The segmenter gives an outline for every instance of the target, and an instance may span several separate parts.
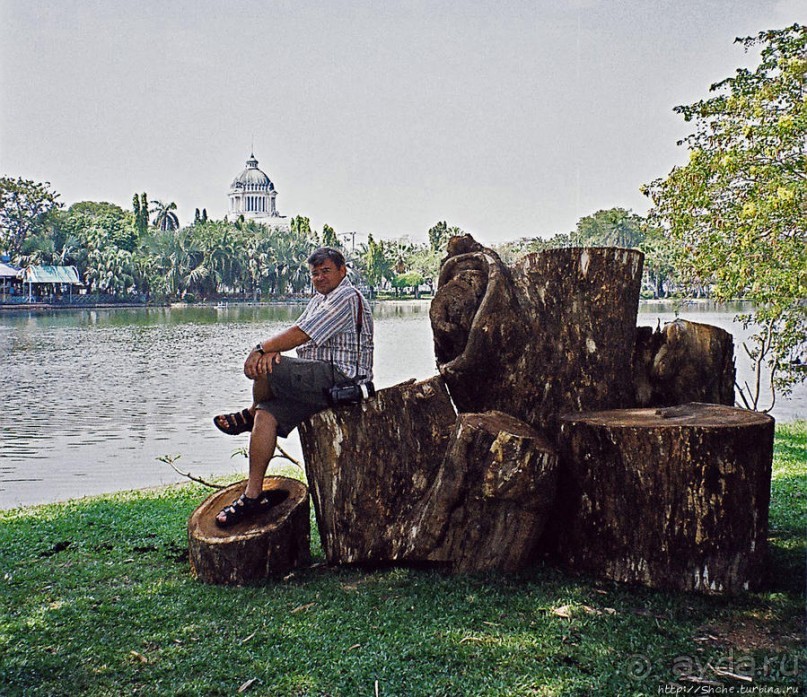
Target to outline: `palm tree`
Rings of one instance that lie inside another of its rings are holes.
[[[241,250],[235,239],[236,228],[230,224],[222,221],[205,222],[200,222],[192,227],[191,233],[195,240],[195,244],[202,256],[199,264],[196,268],[194,278],[195,290],[205,297],[217,294],[232,288],[236,283],[240,272]]]
[[[271,239],[267,236],[250,235],[246,238],[243,244],[244,261],[240,270],[243,287],[253,292],[253,298],[257,300],[258,292],[265,280],[271,281],[270,293],[274,293],[276,285],[275,264],[275,257]]]
[[[171,297],[180,297],[191,279],[197,282],[202,275],[202,271],[192,274],[201,261],[202,255],[195,242],[185,229],[173,234],[169,231],[161,232],[154,242],[155,255],[157,259],[157,279],[164,293]]]
[[[71,235],[65,238],[38,236],[27,238],[23,246],[19,260],[22,266],[35,265],[76,265],[84,269],[86,265],[87,249],[83,247],[80,240],[75,236]]]
[[[112,246],[103,248],[93,249],[89,254],[86,276],[87,282],[98,291],[112,295],[125,295],[135,284],[136,269],[132,252]]]
[[[292,292],[298,292],[306,287],[309,282],[307,260],[309,254],[316,243],[310,230],[298,229],[287,231],[274,231],[272,235],[272,247],[274,255],[275,271],[277,283],[277,293],[282,294],[289,291],[289,287]]]
[[[174,202],[166,203],[159,200],[151,200],[152,206],[150,212],[154,217],[153,222],[154,226],[163,231],[176,231],[179,227],[179,221],[177,215],[173,212],[178,208]]]

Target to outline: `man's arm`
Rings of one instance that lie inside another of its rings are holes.
[[[311,338],[302,330],[295,325],[274,335],[261,343],[264,353],[262,354],[255,349],[248,355],[244,365],[244,374],[251,379],[255,379],[259,376],[267,373],[271,373],[273,364],[279,362],[281,358],[281,352],[290,350],[307,342]]]

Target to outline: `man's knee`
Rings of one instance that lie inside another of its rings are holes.
[[[270,377],[266,375],[262,375],[254,379],[252,387],[253,398],[253,402],[256,403],[263,401],[268,401],[274,397],[271,387]]]
[[[255,411],[254,423],[253,428],[253,433],[257,430],[262,432],[271,430],[276,432],[278,423],[274,415],[267,410],[258,408]]]

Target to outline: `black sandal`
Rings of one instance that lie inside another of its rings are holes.
[[[263,491],[257,498],[251,498],[243,494],[231,504],[222,509],[215,519],[217,525],[222,528],[231,526],[254,517],[280,503],[288,497],[289,492],[280,488],[268,491]],[[218,518],[224,513],[224,521]]]
[[[254,423],[254,416],[249,409],[243,409],[242,411],[229,414],[222,414],[213,418],[214,425],[225,434],[234,436],[252,430]],[[222,425],[221,420],[226,421],[225,425]]]

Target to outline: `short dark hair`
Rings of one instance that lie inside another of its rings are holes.
[[[342,252],[334,248],[328,247],[320,247],[313,252],[307,259],[307,263],[312,266],[319,266],[329,261],[333,262],[337,268],[341,268],[345,266],[346,262]]]

